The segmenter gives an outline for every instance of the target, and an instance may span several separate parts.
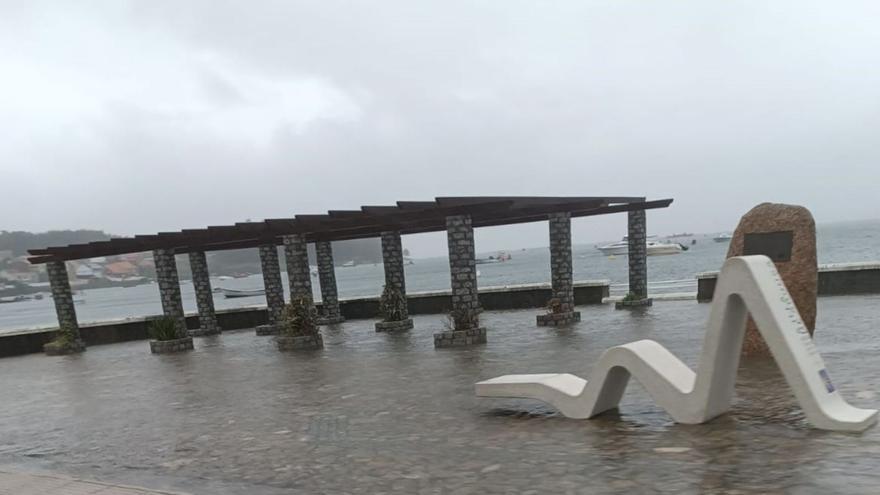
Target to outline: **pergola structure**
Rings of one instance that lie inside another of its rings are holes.
[[[169,232],[29,250],[29,261],[34,264],[46,263],[60,326],[78,329],[64,261],[149,251],[153,252],[164,315],[183,321],[184,316],[174,255],[187,253],[190,259],[199,312],[200,328],[190,334],[218,333],[205,253],[219,250],[259,248],[268,308],[268,325],[261,331],[272,334],[279,320],[284,300],[276,245],[283,245],[292,297],[311,296],[311,283],[306,246],[311,242],[316,243],[322,299],[322,316],[324,324],[343,321],[339,310],[331,247],[331,241],[381,237],[386,282],[406,296],[400,235],[447,230],[455,330],[435,335],[435,345],[442,346],[485,342],[485,331],[477,325],[479,309],[477,293],[473,228],[549,220],[553,298],[558,310],[540,320],[538,324],[565,324],[580,317],[573,309],[570,218],[628,212],[629,266],[630,292],[647,301],[645,210],[668,207],[673,199],[648,201],[643,197],[438,197],[431,201],[400,201],[390,206],[364,206],[357,210],[332,210],[324,214],[307,214],[286,218]],[[411,327],[411,320],[407,319],[377,325],[377,329],[398,330]]]

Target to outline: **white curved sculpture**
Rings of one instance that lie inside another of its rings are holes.
[[[822,359],[772,261],[764,256],[731,257],[724,265],[718,279],[707,332],[696,373],[660,344],[651,340],[642,340],[611,348],[604,352],[587,380],[568,374],[507,375],[476,383],[476,394],[481,397],[501,397],[537,399],[555,406],[563,415],[573,418],[590,418],[617,406],[632,374],[642,384],[656,402],[670,414],[676,422],[691,424],[703,423],[728,411],[733,396],[737,370],[748,316],[752,316],[810,423],[821,430],[862,431],[876,422],[878,410],[854,408],[842,398],[831,382]]]

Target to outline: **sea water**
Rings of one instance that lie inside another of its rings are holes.
[[[719,269],[726,255],[728,243],[715,243],[710,235],[674,239],[689,248],[686,252],[675,255],[648,257],[649,293],[696,292],[696,273]],[[74,297],[78,319],[81,324],[156,315],[162,312],[156,283],[127,288],[94,289],[78,291]],[[822,224],[817,227],[817,249],[820,264],[880,260],[880,220]],[[549,249],[545,248],[507,249],[513,257],[507,262],[477,265],[479,287],[501,286],[550,282]],[[595,248],[598,244],[573,245],[573,272],[575,281],[594,280],[608,280],[612,285],[612,295],[625,293],[628,269],[626,256],[608,257]],[[57,322],[51,297],[0,305],[0,333],[54,326]],[[341,298],[376,296],[381,292],[384,280],[382,263],[336,268],[337,287]],[[405,266],[407,293],[450,289],[448,261],[445,257],[415,259],[415,264]],[[244,278],[219,280],[213,277],[211,286],[235,289],[262,289],[262,276],[257,274]],[[264,296],[228,299],[217,293],[214,300],[216,309],[224,309],[265,305]],[[196,312],[196,305],[191,281],[181,281],[181,290],[185,312]],[[318,279],[313,277],[312,282],[316,300],[321,300]],[[496,252],[478,253],[478,257],[488,257]],[[287,294],[286,274],[281,273]]]

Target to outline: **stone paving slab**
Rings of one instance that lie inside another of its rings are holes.
[[[157,491],[144,488],[104,483],[96,481],[81,480],[53,474],[31,474],[0,471],[0,495],[45,495],[49,494],[56,495],[186,495],[180,492]]]

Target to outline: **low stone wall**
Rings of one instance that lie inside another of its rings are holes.
[[[137,340],[145,340],[149,338],[148,329],[151,317],[88,324],[80,326],[80,334],[83,341],[89,346]],[[42,346],[55,338],[56,328],[29,330],[7,334],[0,334],[0,357],[4,357],[41,352]],[[238,308],[230,310],[218,310],[216,314],[219,325],[224,329],[233,329],[252,328],[266,323],[266,308]],[[186,316],[187,329],[199,329],[199,319],[197,313]]]
[[[569,312],[540,314],[536,316],[536,322],[538,326],[566,326],[581,321],[581,316],[579,311],[570,311]]]
[[[499,310],[544,307],[551,295],[550,284],[527,284],[518,286],[492,287],[480,290],[479,295],[482,308],[488,310]],[[87,346],[148,339],[148,329],[150,318],[138,318],[120,321],[80,325],[81,337]],[[0,334],[0,357],[42,352],[44,345],[55,338],[56,329],[31,330],[8,334]],[[248,329],[268,324],[266,308],[262,306],[215,311],[218,324],[223,330]],[[438,291],[409,294],[408,299],[409,314],[435,314],[448,312],[451,307],[451,291]],[[340,299],[341,314],[347,319],[378,319],[379,297]],[[576,305],[599,304],[609,293],[609,281],[586,281],[574,283],[575,301]],[[186,317],[187,329],[199,329],[199,319],[197,313]]]
[[[818,295],[835,295],[880,293],[880,262],[847,263],[820,265],[819,270],[819,276]]]
[[[485,310],[500,310],[544,307],[552,296],[550,284],[525,284],[512,286],[484,288],[479,291],[480,306]],[[407,296],[409,314],[432,314],[445,313],[451,311],[451,291],[446,291],[412,293]],[[346,319],[363,319],[376,318],[379,312],[379,296],[374,297],[345,299],[340,300],[341,312]],[[603,298],[609,296],[609,281],[583,281],[574,283],[575,305],[601,304]]]
[[[818,296],[866,294],[880,293],[880,262],[859,262],[818,265]],[[698,302],[711,302],[717,280],[718,272],[703,272],[696,275],[698,283],[697,298]]]
[[[193,338],[190,336],[185,338],[163,341],[150,340],[150,349],[153,354],[169,354],[194,350]],[[205,334],[208,335],[216,335],[216,333],[212,334]]]
[[[434,340],[435,348],[442,348],[467,346],[477,344],[487,344],[486,329],[481,327],[463,330],[446,331],[434,334]]]

